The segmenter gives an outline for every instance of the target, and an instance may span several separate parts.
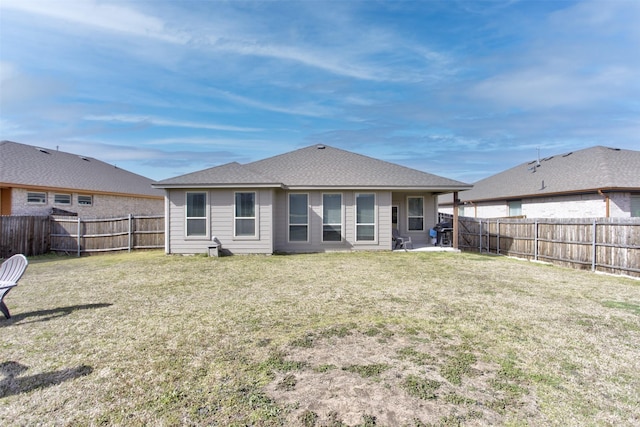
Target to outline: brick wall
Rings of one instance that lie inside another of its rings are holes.
[[[64,192],[29,190],[13,188],[11,198],[11,215],[48,215],[53,207],[75,213],[84,218],[106,218],[124,216],[129,214],[142,215],[164,215],[164,200],[138,197],[133,197],[84,193],[71,193],[71,204],[55,204],[55,194],[70,194]],[[46,204],[29,203],[26,195],[30,192],[46,193]],[[92,206],[78,204],[78,195],[92,196]]]
[[[607,216],[607,206],[605,196],[596,193],[588,194],[522,199],[522,215],[528,218],[601,218]],[[482,218],[497,218],[509,216],[509,207],[507,201],[498,201],[494,202],[480,203],[474,205],[465,205],[463,216]],[[621,192],[617,193],[609,193],[609,217],[616,218],[627,218],[631,216],[631,211],[630,193]],[[439,207],[439,212],[453,214],[452,205]]]

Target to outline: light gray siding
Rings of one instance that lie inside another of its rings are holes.
[[[437,196],[432,193],[418,192],[393,192],[393,198],[392,205],[398,206],[398,229],[401,236],[410,236],[414,245],[418,245],[422,246],[430,244],[430,239],[428,238],[429,230],[435,226],[438,222],[437,201]],[[408,218],[407,205],[409,197],[424,197],[424,230],[420,231],[408,231]]]
[[[308,253],[334,251],[363,250],[390,250],[392,246],[392,205],[399,206],[399,228],[402,235],[410,235],[415,245],[428,245],[428,230],[437,223],[436,198],[432,193],[416,192],[400,192],[364,190],[345,190],[341,191],[325,190],[288,191],[268,189],[239,190],[256,192],[258,236],[249,238],[234,237],[234,200],[236,189],[185,190],[168,190],[168,234],[170,242],[169,253],[206,253],[214,238],[222,244],[223,249],[233,254],[270,254],[274,252],[289,253]],[[187,191],[206,191],[208,207],[208,231],[206,236],[197,238],[185,236],[185,201]],[[326,242],[322,241],[323,229],[323,194],[342,194],[342,240],[338,242]],[[360,193],[375,193],[375,241],[356,241],[356,195]],[[289,242],[289,197],[291,193],[308,195],[308,239],[304,242]],[[424,230],[408,232],[407,227],[407,199],[410,195],[424,197]]]
[[[170,242],[168,253],[187,254],[208,253],[208,249],[214,238],[222,244],[222,249],[233,254],[273,254],[272,222],[273,190],[269,189],[250,190],[256,192],[256,214],[257,236],[240,238],[234,236],[234,200],[236,189],[219,189],[211,190],[193,189],[167,190],[169,220],[168,221]],[[208,227],[206,236],[200,237],[186,237],[185,207],[186,195],[189,191],[207,192]]]
[[[275,249],[277,252],[292,253],[319,252],[353,250],[389,250],[391,246],[391,191],[350,191],[317,190],[296,192],[276,191]],[[355,224],[356,220],[355,209],[355,198],[357,193],[374,193],[376,197],[376,240],[371,242],[356,241]],[[290,242],[288,230],[288,198],[290,193],[303,193],[309,195],[309,205],[308,242]],[[322,238],[323,224],[323,194],[342,194],[342,242],[323,242]]]

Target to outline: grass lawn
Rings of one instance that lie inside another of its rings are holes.
[[[444,253],[339,253],[290,256],[180,257],[153,251],[76,258],[52,256],[33,258],[19,286],[5,298],[14,318],[0,321],[0,423],[4,425],[178,425],[261,426],[284,425],[316,426],[639,425],[640,417],[640,281],[492,256]]]

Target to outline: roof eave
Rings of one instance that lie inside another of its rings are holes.
[[[242,188],[284,188],[284,185],[280,183],[236,183],[214,184],[179,183],[181,184],[152,184],[153,188],[164,189],[217,189]]]
[[[472,188],[472,186],[418,186],[410,185],[406,186],[370,185],[287,185],[285,189],[292,190],[320,190],[325,189],[350,191],[351,190],[367,190],[390,191],[423,191],[444,193],[467,190]]]
[[[63,193],[71,193],[104,195],[128,197],[136,197],[156,199],[162,199],[164,195],[160,194],[159,195],[128,192],[120,192],[81,188],[62,187],[39,185],[34,185],[18,183],[8,183],[0,182],[0,187],[9,188],[17,188],[25,190],[51,191]]]
[[[602,188],[583,189],[545,193],[538,193],[519,195],[506,195],[475,199],[473,198],[461,200],[461,202],[474,203],[507,200],[513,200],[529,198],[539,198],[561,196],[567,195],[590,194],[612,192],[640,192],[640,187],[600,187]]]

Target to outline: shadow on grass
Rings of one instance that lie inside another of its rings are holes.
[[[91,304],[77,305],[45,310],[34,311],[12,315],[10,319],[0,318],[0,326],[8,326],[22,321],[29,318],[39,318],[22,323],[44,322],[60,317],[68,315],[75,311],[82,310],[104,308],[113,305],[109,303],[97,303],[95,304]]]
[[[91,366],[82,365],[77,367],[27,376],[20,375],[29,369],[29,368],[17,362],[11,361],[0,363],[0,373],[5,376],[0,382],[0,398],[2,398],[28,392],[37,389],[57,385],[76,378],[88,375],[94,370]]]

